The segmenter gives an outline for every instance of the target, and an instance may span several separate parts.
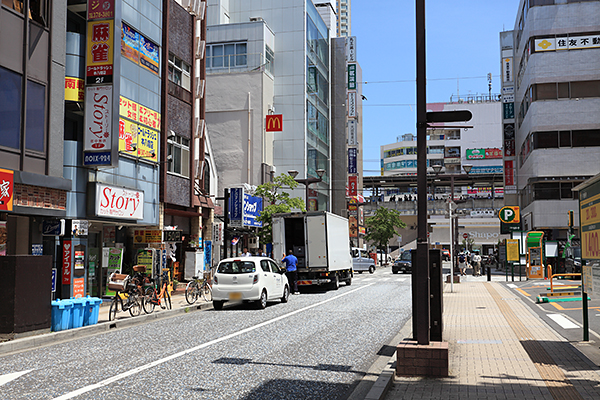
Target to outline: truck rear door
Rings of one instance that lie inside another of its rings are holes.
[[[280,260],[284,257],[285,249],[285,222],[284,218],[279,217],[275,217],[272,221],[272,228],[273,250],[273,258],[279,266]]]
[[[328,266],[327,251],[327,241],[325,223],[325,214],[321,215],[315,215],[305,216],[306,220],[305,224],[306,230],[305,234],[306,240],[307,267],[312,268],[324,268]]]

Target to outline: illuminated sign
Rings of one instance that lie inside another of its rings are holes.
[[[281,114],[272,114],[266,116],[266,132],[278,132],[283,131],[283,115]]]

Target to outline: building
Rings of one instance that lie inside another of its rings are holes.
[[[568,236],[568,210],[575,210],[575,221],[579,220],[576,194],[570,189],[600,172],[600,119],[597,114],[600,107],[600,22],[600,1],[539,1],[525,0],[520,2],[513,32],[501,32],[503,89],[506,104],[514,101],[513,119],[505,119],[505,125],[514,123],[514,131],[505,129],[504,138],[505,147],[504,162],[512,168],[512,173],[505,176],[508,204],[520,205],[523,230],[544,230],[548,240],[565,240]]]
[[[337,19],[336,23],[337,31],[337,36],[342,37],[351,36],[351,0],[337,0]]]

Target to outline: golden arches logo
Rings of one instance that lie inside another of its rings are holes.
[[[282,131],[283,129],[283,117],[282,113],[277,115],[273,114],[274,115],[267,115],[266,118],[266,130],[267,132],[271,132]]]

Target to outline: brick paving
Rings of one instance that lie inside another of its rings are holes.
[[[391,387],[384,398],[388,400],[407,399],[600,399],[600,369],[531,311],[516,294],[497,282],[488,282],[470,277],[467,281],[454,285],[454,292],[450,293],[450,285],[446,283],[444,291],[444,327],[443,338],[449,345],[449,377],[443,378],[404,377],[395,376]]]

